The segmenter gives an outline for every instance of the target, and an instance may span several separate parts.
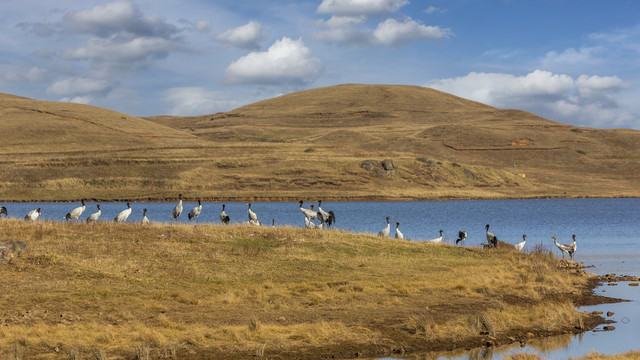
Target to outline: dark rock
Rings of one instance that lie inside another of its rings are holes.
[[[393,160],[389,159],[386,159],[381,162],[381,164],[382,168],[386,171],[392,171],[397,170],[397,166],[395,162]]]
[[[464,171],[463,171],[466,176],[472,179],[475,179],[475,174],[471,171],[468,169],[464,169]]]
[[[615,326],[614,326],[608,325],[610,326],[604,326],[603,329],[605,331],[610,331],[615,330]]]
[[[615,314],[613,313],[615,312],[609,311],[605,314],[609,317],[611,316]]]
[[[398,173],[398,167],[394,160],[386,159],[381,162],[377,162],[376,160],[365,160],[360,164],[361,168],[369,171],[373,171],[376,176],[381,177],[396,177]]]
[[[377,166],[378,168],[378,162],[375,160],[364,160],[360,165],[360,167],[364,169],[369,171],[375,169]]]

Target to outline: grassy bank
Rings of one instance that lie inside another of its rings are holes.
[[[1,239],[18,239],[28,244],[21,256],[7,257],[0,265],[0,357],[5,358],[51,359],[81,358],[118,359],[142,358],[288,358],[387,354],[396,351],[440,349],[514,341],[528,337],[575,331],[589,327],[595,321],[590,315],[576,311],[574,307],[592,278],[581,271],[566,267],[545,252],[522,254],[509,250],[486,250],[409,242],[336,231],[319,231],[277,227],[154,225],[79,224],[1,220]]]

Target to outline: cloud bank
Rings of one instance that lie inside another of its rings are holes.
[[[332,14],[328,20],[321,19],[315,22],[317,27],[324,29],[313,34],[315,39],[322,42],[336,44],[344,44],[352,46],[399,46],[411,41],[430,40],[448,38],[452,33],[450,29],[436,26],[427,26],[410,17],[396,18],[388,18],[378,23],[375,28],[368,27],[370,21],[370,17],[383,14],[396,12],[409,2],[402,0],[324,0],[317,9],[318,13]]]
[[[500,108],[513,108],[525,110],[541,115],[551,120],[596,127],[609,123],[619,127],[629,126],[636,119],[633,115],[619,111],[619,105],[613,95],[629,87],[617,76],[597,76],[581,75],[576,78],[565,74],[555,74],[548,71],[537,70],[522,76],[500,73],[479,73],[473,72],[461,77],[435,80],[428,82],[425,86]]]
[[[369,16],[395,12],[405,5],[409,3],[407,0],[323,0],[317,9],[317,13],[332,14],[342,16],[365,15]]]

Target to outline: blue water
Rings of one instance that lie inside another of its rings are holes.
[[[444,242],[454,242],[460,229],[469,233],[465,246],[476,246],[486,241],[484,227],[490,223],[490,230],[502,241],[513,243],[521,241],[523,234],[527,234],[527,250],[538,244],[544,244],[560,258],[561,254],[555,247],[551,236],[556,235],[561,243],[571,243],[571,234],[576,234],[578,247],[574,260],[593,267],[588,270],[597,274],[640,275],[640,199],[636,198],[618,199],[558,199],[512,200],[352,202],[324,202],[322,208],[326,211],[333,210],[336,215],[336,229],[360,233],[377,233],[386,226],[386,216],[392,217],[392,237],[396,221],[400,222],[400,229],[407,238],[420,241],[437,237],[440,229],[444,229]],[[523,350],[519,346],[496,349],[488,353],[478,349],[464,355],[442,354],[426,354],[421,357],[468,359],[474,358],[501,359],[507,354],[522,351],[533,352],[545,358],[562,358],[582,356],[593,350],[610,354],[640,349],[640,288],[621,284],[617,286],[605,286],[596,290],[604,295],[632,300],[625,303],[600,305],[582,310],[614,311],[615,332],[589,332],[576,336],[569,335],[530,343]],[[304,227],[304,219],[297,202],[253,202],[252,207],[263,224],[270,226],[274,219],[276,226],[289,226]],[[42,207],[41,220],[63,221],[64,215],[80,203],[5,203],[10,217],[22,218],[31,210]],[[148,208],[147,215],[152,222],[170,222],[170,215],[177,202],[165,203],[132,203],[133,212],[127,222],[140,222],[143,208]],[[226,210],[233,224],[247,222],[247,202],[226,202]],[[199,223],[219,223],[218,217],[223,203],[204,203]],[[126,207],[126,203],[102,203],[102,221],[110,221]],[[187,214],[197,203],[185,202],[181,222],[187,222]],[[87,203],[87,209],[81,217],[82,222],[96,210],[95,203]],[[309,209],[309,203],[305,202],[304,207]]]

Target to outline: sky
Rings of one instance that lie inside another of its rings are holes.
[[[566,124],[599,128],[640,128],[640,0],[318,0],[239,0],[229,1],[207,0],[47,0],[0,1],[0,92],[36,99],[90,104],[137,116],[174,115],[202,115],[231,110],[250,103],[301,90],[348,83],[413,85],[429,87],[500,108],[521,109]]]

